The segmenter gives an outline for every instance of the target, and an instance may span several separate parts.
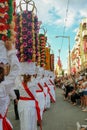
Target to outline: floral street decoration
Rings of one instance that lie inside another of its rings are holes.
[[[50,70],[53,71],[54,71],[54,54],[50,54]]]
[[[45,48],[46,57],[46,61],[45,68],[46,70],[50,70],[50,48],[48,47]]]
[[[17,15],[17,31],[18,33],[16,43],[16,47],[18,50],[18,54],[17,55],[19,59],[20,62],[28,61],[31,62],[32,61],[32,57],[33,49],[32,50],[33,44],[33,42],[32,35],[33,37],[32,32],[32,12],[26,11],[25,11],[22,13]]]
[[[40,58],[41,56],[40,65],[41,67],[45,67],[46,61],[45,49],[46,43],[46,38],[44,34],[39,34],[40,47]]]
[[[36,49],[38,45],[38,34],[35,32],[37,31],[35,27],[36,25],[34,24],[36,24],[34,20],[35,18],[34,14],[30,11],[23,11],[21,14],[17,14],[17,32],[18,32],[17,34],[16,47],[18,50],[17,56],[18,56],[20,62],[22,62],[26,61],[30,62],[33,61],[31,62],[36,62],[36,55],[37,55],[36,53],[37,49]]]
[[[35,37],[35,43],[36,55],[36,59],[37,65],[40,65],[40,50],[39,37],[39,26],[38,19],[37,15],[35,15],[34,19],[34,23]]]
[[[15,0],[0,0],[0,40],[4,40],[3,41],[7,40],[7,38],[9,38],[13,35],[12,31],[14,31],[14,28],[11,28],[11,25],[13,21],[13,15],[16,15],[14,14],[15,10],[14,12],[15,8],[15,5],[14,7],[15,3]]]
[[[38,23],[38,19],[35,18],[35,15],[33,11],[34,11],[35,5],[33,1],[31,0],[20,0],[20,3],[18,7],[20,10],[20,11],[17,15],[17,31],[18,35],[17,33],[16,47],[18,50],[17,56],[18,56],[20,62],[35,62],[37,61],[36,57],[37,59],[37,52],[36,54],[37,49],[36,49],[38,45],[38,34],[36,34],[37,32],[37,26],[36,24]],[[28,7],[29,5],[33,6],[32,10],[27,10],[30,8]],[[25,9],[23,8],[25,5]]]

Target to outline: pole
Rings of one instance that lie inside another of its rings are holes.
[[[71,63],[70,50],[70,36],[56,36],[56,38],[63,37],[64,38],[68,38],[68,43],[69,55],[69,75],[71,72]]]
[[[70,37],[68,35],[68,41],[69,45],[68,49],[69,47],[69,75],[71,72],[71,63],[70,50]]]

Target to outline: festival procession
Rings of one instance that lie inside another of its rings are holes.
[[[77,22],[78,31],[76,29],[74,24],[74,30],[69,29],[70,25],[70,19],[69,15],[73,17],[75,12],[73,9],[74,5],[78,6],[74,7],[79,9],[82,4],[83,0],[80,0],[79,6],[72,0],[64,0],[58,3],[59,0],[0,0],[0,130],[87,130],[87,16],[82,10],[76,11],[79,15]],[[62,42],[58,44],[57,43],[62,37]],[[86,0],[83,3],[87,8],[86,4]],[[61,20],[65,19],[64,24]],[[72,31],[76,35],[72,35]],[[63,27],[63,32],[61,36],[61,34]],[[54,40],[52,42],[49,38]],[[73,38],[75,43],[73,45]],[[62,13],[61,9],[64,9]],[[63,19],[60,19],[62,15]],[[69,23],[67,22],[69,17]],[[72,15],[72,10],[74,12]],[[41,17],[39,16],[41,12]]]

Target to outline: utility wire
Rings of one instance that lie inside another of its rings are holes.
[[[69,7],[69,0],[67,2],[66,13],[65,18],[65,22],[63,30],[63,37],[65,34],[65,32],[67,20]],[[62,38],[62,41],[60,50],[62,50],[63,42],[64,38]]]

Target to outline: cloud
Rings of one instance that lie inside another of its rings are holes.
[[[82,11],[82,9],[79,11],[81,16],[84,17],[86,17],[87,19],[87,9],[83,9]]]
[[[85,18],[87,16],[86,13],[86,9],[87,11],[86,5],[85,5],[83,9],[82,3],[83,4],[85,4],[87,3],[86,0],[79,0],[79,4],[77,0],[69,0],[69,3],[68,7],[69,7],[67,11],[67,19],[66,16],[67,2],[68,0],[61,0],[63,1],[57,0],[34,0],[35,4],[37,8],[37,14],[40,21],[42,21],[42,23],[47,24],[52,24],[56,25],[61,26],[65,24],[66,27],[68,28],[72,26],[76,21],[78,16],[77,15],[79,12],[81,19],[84,15]],[[16,0],[18,5],[19,1],[19,0]]]
[[[77,32],[79,29],[80,28],[76,28],[72,31],[75,33],[77,33]]]
[[[76,0],[69,0],[68,11],[67,9],[66,11],[67,7],[67,2],[68,0],[61,0],[63,1],[57,0],[32,0],[34,1],[37,8],[37,14],[40,21],[42,21],[43,24],[48,24],[60,26],[64,25],[68,28],[69,28],[74,25],[74,24],[77,20],[78,23],[80,18],[81,19],[83,17],[87,17],[87,8],[86,4],[87,6],[86,2],[87,4],[86,0],[79,0],[79,2]],[[17,4],[17,6],[20,0],[16,0]],[[84,9],[82,5],[84,4]],[[79,16],[77,15],[78,13],[79,15]],[[67,19],[66,17],[67,14]]]

